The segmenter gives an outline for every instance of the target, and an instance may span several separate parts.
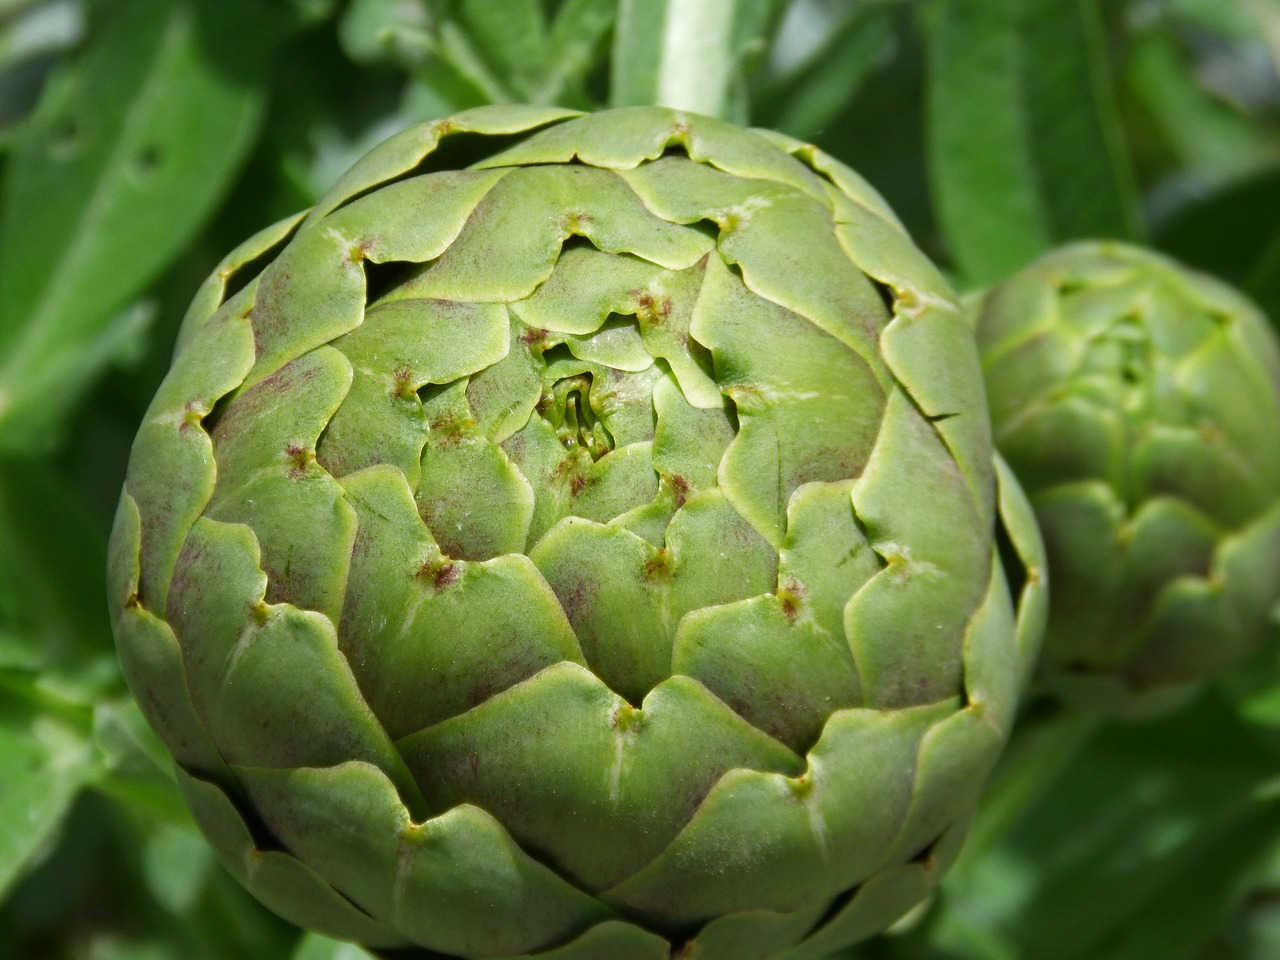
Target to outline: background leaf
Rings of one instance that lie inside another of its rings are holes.
[[[982,286],[1002,278],[1054,244],[1087,236],[1131,238],[1139,234],[1136,195],[1126,149],[1119,130],[1102,27],[1094,0],[936,0],[928,10],[928,147],[930,174],[940,227],[965,283]]]
[[[853,96],[870,73],[888,63],[897,45],[894,16],[900,0],[804,0],[789,5],[781,22],[757,87],[752,93],[753,123],[782,131],[803,140],[810,140],[822,133]]]
[[[19,878],[51,851],[53,842],[80,789],[95,774],[87,732],[88,711],[58,702],[39,690],[33,676],[0,669],[0,757],[4,757],[5,772],[0,781],[0,901]]]
[[[94,5],[92,37],[78,62],[52,81],[28,127],[18,137],[0,189],[0,315],[15,320],[0,326],[0,447],[33,449],[51,446],[61,422],[101,366],[113,359],[127,334],[117,316],[182,248],[222,195],[256,135],[264,98],[247,64],[228,72],[205,47],[196,5],[158,0],[120,0]],[[253,29],[253,19],[242,10],[242,27]]]
[[[1004,276],[1049,247],[1052,234],[1031,147],[1031,126],[1026,107],[1022,78],[1026,47],[1021,41],[1021,0],[938,0],[930,11],[928,59],[928,145],[931,179],[939,221],[956,263],[968,281],[983,285]]]
[[[1275,321],[1280,317],[1280,170],[1273,167],[1261,173],[1232,183],[1200,200],[1186,204],[1161,225],[1155,241],[1172,254],[1241,288]]]
[[[0,458],[0,629],[32,637],[41,667],[55,666],[84,673],[94,670],[94,660],[108,664],[114,678],[114,655],[102,576],[106,561],[106,540],[102,526],[78,492],[47,464],[36,461]]]
[[[1023,957],[1039,960],[1121,960],[1189,958],[1210,942],[1261,879],[1280,843],[1280,798],[1275,783],[1276,744],[1238,717],[1227,700],[1215,692],[1204,696],[1182,712],[1156,722],[1111,725],[1098,730],[1081,753],[1029,804],[998,842],[967,855],[948,879],[928,921],[894,946],[894,956],[976,958]],[[1013,794],[1022,789],[1021,775],[1034,767],[1037,750],[1046,769],[1060,766],[1061,732],[1071,729],[1069,722],[1023,726],[1010,753]],[[1001,805],[1000,787],[983,804]]]
[[[1023,67],[1032,154],[1049,217],[1050,231],[1056,242],[1088,237],[1140,238],[1141,232],[1136,191],[1127,148],[1120,131],[1100,0],[1023,0]]]
[[[359,947],[334,941],[316,934],[310,934],[303,938],[291,960],[370,960],[370,955]]]

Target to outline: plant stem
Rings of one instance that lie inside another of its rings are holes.
[[[741,0],[621,0],[614,48],[611,105],[656,105],[721,117],[726,116],[738,61],[735,32]]]
[[[674,0],[668,6],[663,33],[664,56],[658,81],[657,104],[722,117],[726,107],[735,64],[732,47],[735,3],[724,0]]]

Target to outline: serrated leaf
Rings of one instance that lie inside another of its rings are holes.
[[[54,443],[59,426],[103,364],[115,355],[101,343],[121,309],[173,259],[212,210],[255,139],[264,102],[262,89],[253,78],[258,40],[246,44],[246,59],[233,70],[209,58],[224,38],[206,36],[200,4],[145,0],[120,0],[94,6],[88,43],[78,60],[49,84],[34,115],[15,142],[0,187],[0,310],[6,322],[0,325],[0,449],[38,449]],[[252,26],[239,2],[220,5],[226,22]]]

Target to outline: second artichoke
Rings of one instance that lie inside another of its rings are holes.
[[[1280,590],[1280,350],[1273,330],[1256,307],[1226,285],[1149,251],[1118,243],[1080,243],[1053,252],[969,303],[982,355],[997,445],[1028,492],[1042,528],[1054,585],[1041,675],[1061,694],[1112,713],[1138,715],[1170,709],[1264,640]]]

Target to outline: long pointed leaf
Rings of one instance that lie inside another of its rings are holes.
[[[1059,241],[1094,236],[1137,238],[1141,232],[1134,179],[1120,130],[1098,0],[1023,0],[1024,70],[1032,148],[1055,239]]]
[[[1140,231],[1132,172],[1120,134],[1109,80],[1105,44],[1095,0],[936,0],[929,14],[929,167],[941,228],[965,282],[982,285],[1004,277],[1053,244],[1085,236],[1135,237]]]
[[[939,223],[960,272],[972,283],[985,284],[1006,275],[1051,245],[1048,220],[1030,146],[1031,131],[1024,107],[1021,82],[1024,52],[1019,33],[1019,0],[938,0],[933,9],[928,41],[927,142],[930,174]]]
[[[173,259],[221,197],[255,137],[263,105],[263,92],[254,82],[209,60],[196,5],[158,0],[121,0],[96,7],[90,42],[79,61],[49,87],[29,125],[17,139],[0,188],[0,416],[0,448],[33,448],[50,445],[57,427],[105,357],[85,357],[81,346],[95,341],[123,307]],[[239,3],[224,4],[223,16],[235,18]]]

